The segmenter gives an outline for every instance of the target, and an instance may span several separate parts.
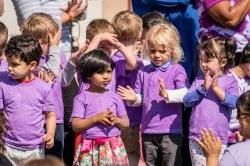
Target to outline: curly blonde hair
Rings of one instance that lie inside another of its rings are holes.
[[[178,63],[182,60],[183,56],[183,51],[180,45],[181,42],[180,39],[179,33],[175,26],[170,23],[161,23],[163,24],[158,24],[154,26],[150,29],[146,35],[146,39],[145,40],[143,49],[143,53],[145,56],[149,56],[150,52],[150,47],[158,46],[161,47],[166,50],[170,50],[172,53],[171,58],[173,62],[174,63]]]

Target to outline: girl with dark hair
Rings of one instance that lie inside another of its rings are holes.
[[[201,149],[197,143],[196,140],[200,138],[201,133],[200,132],[202,128],[209,128],[213,129],[218,137],[222,140],[223,146],[221,152],[222,155],[226,147],[228,142],[228,128],[231,111],[235,106],[238,94],[238,85],[236,80],[232,74],[228,74],[228,71],[233,62],[236,45],[232,40],[221,38],[215,37],[217,38],[208,38],[201,43],[198,47],[199,61],[200,68],[203,74],[203,75],[196,77],[196,78],[188,92],[184,98],[184,105],[187,107],[192,107],[191,118],[190,116],[189,139],[189,144],[190,154],[193,166],[206,165],[206,159]]]
[[[74,98],[73,110],[71,118],[72,118],[72,127],[75,132],[81,132],[82,138],[81,142],[76,151],[73,165],[128,165],[128,160],[126,150],[120,137],[121,133],[120,128],[130,126],[124,104],[120,97],[115,93],[108,90],[106,86],[110,83],[112,76],[112,71],[114,67],[113,63],[110,57],[101,50],[94,50],[89,52],[80,59],[77,69],[84,83],[89,83],[89,87]]]

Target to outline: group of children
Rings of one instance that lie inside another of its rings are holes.
[[[81,140],[76,150],[73,165],[138,165],[140,157],[144,159],[146,165],[182,165],[181,151],[182,141],[182,114],[183,106],[192,107],[192,111],[190,119],[189,141],[192,164],[198,166],[206,164],[205,156],[196,141],[200,138],[202,128],[211,128],[223,143],[222,154],[227,146],[230,131],[229,122],[231,117],[233,133],[239,128],[238,122],[231,112],[236,106],[236,102],[239,94],[250,90],[250,44],[247,45],[242,54],[239,65],[233,68],[236,45],[232,40],[217,37],[213,38],[206,37],[200,43],[198,47],[199,66],[201,75],[197,76],[190,88],[187,75],[184,68],[179,64],[185,56],[180,45],[181,40],[177,29],[157,12],[153,12],[145,15],[141,18],[131,11],[120,11],[111,22],[104,19],[96,19],[90,22],[86,30],[86,42],[84,46],[67,60],[59,45],[60,37],[60,30],[56,22],[49,15],[42,13],[34,13],[25,21],[21,29],[22,35],[12,36],[7,44],[7,29],[4,24],[0,24],[1,63],[0,68],[0,108],[4,115],[6,128],[3,136],[4,146],[0,152],[14,165],[19,165],[31,160],[44,157],[44,146],[47,154],[53,154],[61,158],[63,150],[63,105],[61,88],[70,84],[76,72],[80,88],[79,93],[74,99],[71,121],[73,130],[80,134]],[[140,152],[142,148],[142,157]]]

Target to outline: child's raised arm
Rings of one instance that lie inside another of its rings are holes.
[[[116,37],[118,36],[115,34],[109,33],[105,32],[107,33],[102,33],[95,35],[93,39],[92,39],[88,45],[88,46],[85,52],[88,52],[97,48],[98,48],[99,44],[104,41],[108,42],[111,45],[116,46],[118,41]]]
[[[132,54],[122,43],[118,42],[117,43],[116,47],[117,45],[117,47],[121,52],[125,59],[126,63],[126,70],[135,70],[138,66],[137,62],[136,55]]]
[[[57,77],[59,73],[60,63],[60,56],[61,50],[59,46],[60,41],[61,37],[61,30],[60,30],[55,34],[54,38],[50,33],[49,36],[49,42],[50,40],[49,46],[49,50],[48,54],[49,58],[47,62],[43,64],[43,66],[42,67],[53,72]]]

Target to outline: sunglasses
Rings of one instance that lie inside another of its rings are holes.
[[[243,116],[248,117],[250,117],[250,113],[238,112],[237,113],[236,119],[237,118],[238,119]]]

